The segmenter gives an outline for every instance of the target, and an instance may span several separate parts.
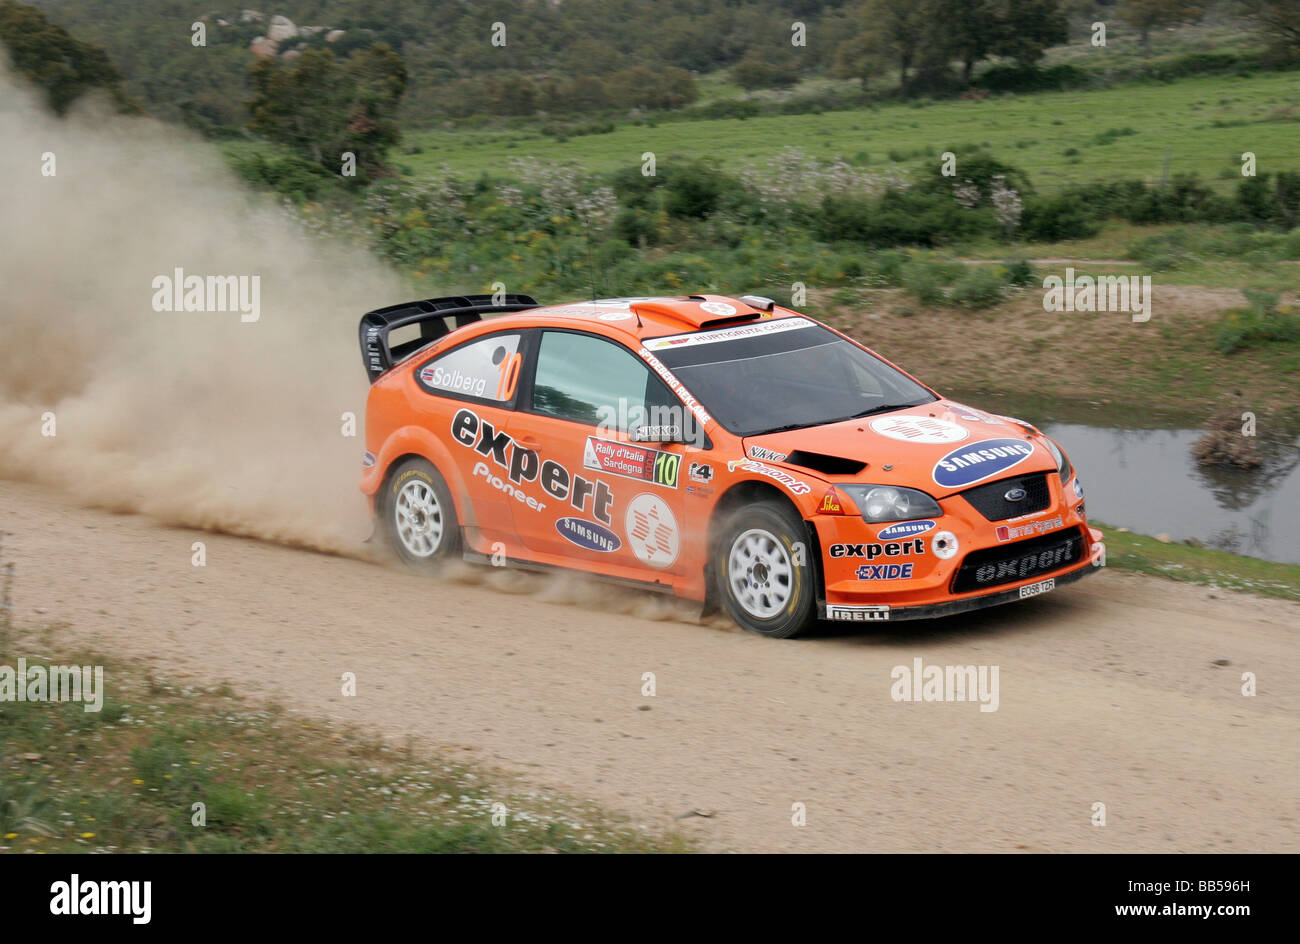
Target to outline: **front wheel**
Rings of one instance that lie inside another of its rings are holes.
[[[734,620],[744,629],[775,638],[792,638],[812,626],[816,617],[813,570],[808,558],[809,550],[803,523],[790,507],[776,502],[762,501],[737,510],[722,529],[714,551],[714,566],[718,595]]]
[[[444,479],[432,464],[421,458],[412,458],[404,461],[394,469],[385,488],[381,511],[384,527],[390,545],[401,561],[413,570],[431,572],[459,548],[459,529],[452,497]]]

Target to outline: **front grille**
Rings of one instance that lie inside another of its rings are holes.
[[[972,552],[966,556],[953,579],[952,592],[961,593],[990,588],[1027,579],[1061,569],[1080,560],[1083,552],[1083,539],[1081,531],[1075,528],[1001,546]]]
[[[1034,513],[1046,509],[1051,501],[1046,473],[1035,473],[1003,479],[975,487],[959,493],[965,500],[989,521],[1002,521],[1010,518]],[[1005,498],[1006,493],[1015,488],[1023,488],[1027,495],[1019,501],[1013,502]]]

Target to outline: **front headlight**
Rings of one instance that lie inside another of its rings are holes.
[[[1046,436],[1042,436],[1042,442],[1057,461],[1057,469],[1062,485],[1067,484],[1072,476],[1073,470],[1067,455],[1053,440]]]
[[[861,511],[863,519],[870,523],[879,523],[941,516],[942,512],[938,504],[932,497],[918,490],[893,486],[869,485],[840,485],[835,487],[846,492]]]

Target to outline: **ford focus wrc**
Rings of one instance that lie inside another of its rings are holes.
[[[431,570],[448,557],[580,570],[724,607],[743,628],[774,637],[792,637],[818,620],[881,621],[943,616],[1038,595],[1104,565],[1102,534],[1087,526],[1082,488],[1063,449],[1030,424],[952,402],[840,332],[762,297],[618,298],[545,307],[522,294],[421,300],[370,312],[360,320],[360,343],[369,380],[362,490],[398,558],[414,568]]]

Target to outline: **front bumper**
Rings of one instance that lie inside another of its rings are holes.
[[[819,617],[826,620],[860,622],[895,621],[937,618],[1017,601],[1027,597],[1021,592],[1028,587],[1035,587],[1052,580],[1051,590],[1072,583],[1098,570],[1105,565],[1105,545],[1100,541],[1101,533],[1090,528],[1093,538],[1089,559],[1065,571],[1036,577],[1011,587],[984,594],[962,597],[939,603],[904,606],[819,603]]]

